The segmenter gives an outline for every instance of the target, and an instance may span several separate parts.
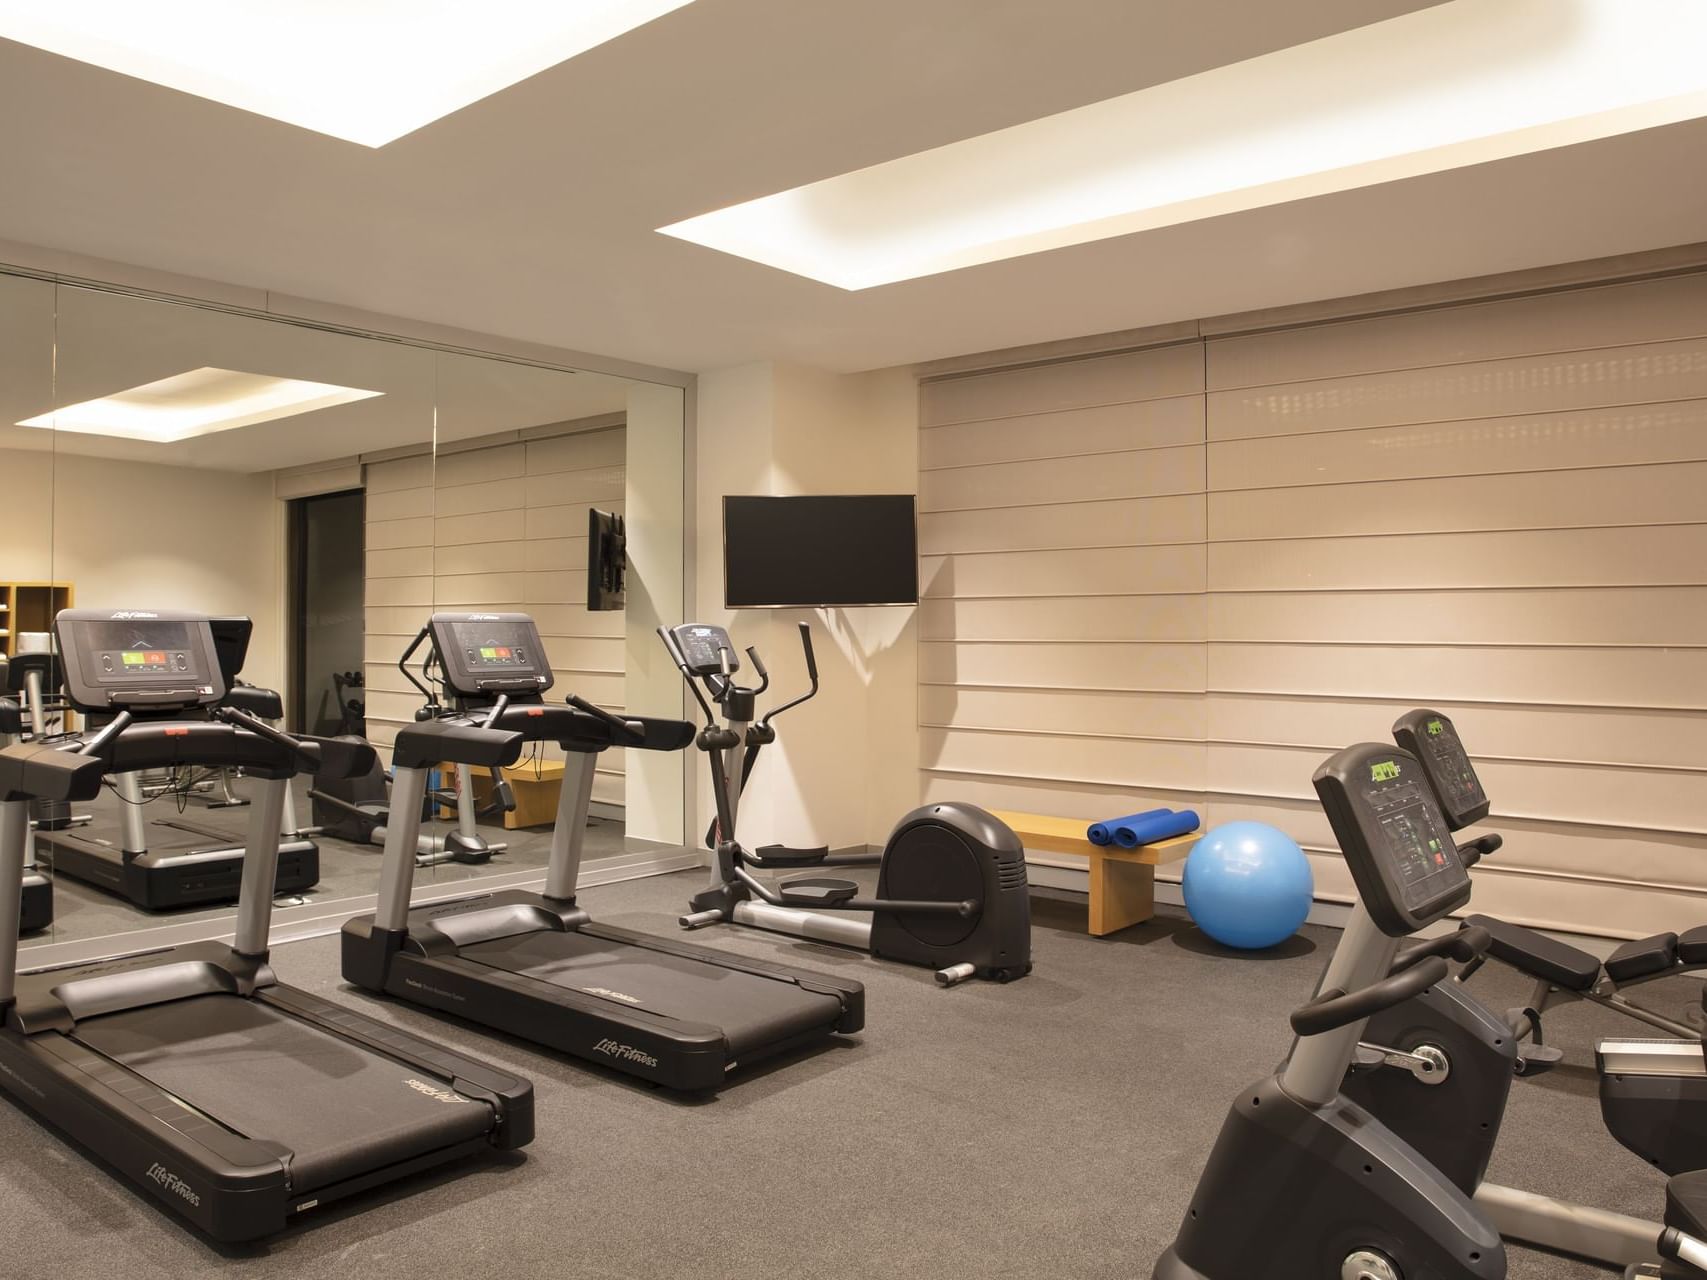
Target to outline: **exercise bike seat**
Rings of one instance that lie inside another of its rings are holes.
[[[1664,972],[1675,967],[1679,938],[1677,934],[1668,932],[1626,942],[1618,947],[1605,961],[1606,974],[1616,982],[1626,982]]]
[[[1707,965],[1707,926],[1696,926],[1679,935],[1677,950],[1679,961],[1686,966],[1696,966]]]
[[[825,861],[829,853],[829,847],[795,848],[779,845],[765,845],[749,851],[749,859],[759,865],[771,867],[796,867],[818,865]]]
[[[1463,927],[1480,926],[1490,934],[1488,955],[1538,979],[1542,979],[1565,990],[1580,992],[1592,988],[1601,971],[1601,964],[1595,956],[1529,928],[1479,914],[1468,917],[1463,923]]]
[[[855,897],[859,891],[859,886],[851,881],[826,878],[805,878],[783,882],[776,887],[786,904],[808,906],[827,906],[847,901]]]

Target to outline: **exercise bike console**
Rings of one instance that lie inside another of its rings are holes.
[[[1353,874],[1362,903],[1383,933],[1391,937],[1407,937],[1468,901],[1471,890],[1470,878],[1419,760],[1405,749],[1366,743],[1337,753],[1320,767],[1312,780]]]

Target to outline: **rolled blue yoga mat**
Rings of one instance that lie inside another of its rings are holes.
[[[1111,832],[1117,845],[1123,848],[1133,848],[1195,831],[1200,824],[1199,814],[1192,810],[1174,811],[1163,810],[1122,819],[1111,825]]]
[[[1119,827],[1162,817],[1173,812],[1165,807],[1150,810],[1128,816],[1090,825],[1087,831],[1087,837],[1093,845],[1104,846],[1117,842],[1115,830]]]

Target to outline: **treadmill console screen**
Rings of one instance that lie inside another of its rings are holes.
[[[500,692],[543,692],[553,682],[543,643],[534,620],[527,614],[435,614],[430,624],[434,640],[449,686],[463,696],[478,696]]]
[[[1452,722],[1447,716],[1431,710],[1420,709],[1408,713],[1395,723],[1393,733],[1397,744],[1417,757],[1452,829],[1459,830],[1488,816],[1490,803]]]
[[[717,625],[690,623],[672,629],[671,633],[692,674],[699,677],[723,673],[723,654],[728,654],[728,670],[732,673],[740,668],[737,652],[726,629]]]
[[[131,611],[66,610],[56,618],[55,627],[64,662],[67,696],[80,710],[105,711],[117,707],[141,709],[211,705],[227,692],[216,660],[210,621],[201,615]]]
[[[1361,899],[1378,926],[1390,936],[1406,936],[1435,921],[1469,899],[1471,885],[1448,824],[1418,758],[1399,748],[1363,743],[1335,754],[1316,771],[1314,784],[1357,885]]]

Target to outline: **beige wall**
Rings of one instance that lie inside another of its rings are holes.
[[[1398,712],[1426,702],[1451,713],[1477,756],[1507,848],[1479,874],[1478,907],[1533,922],[1624,936],[1699,922],[1707,901],[1707,276],[1694,275],[1308,326],[922,383],[919,402],[924,601],[920,611],[918,714],[925,794],[1091,817],[1157,803],[1201,806],[1209,823],[1253,817],[1288,829],[1315,858],[1319,893],[1343,898],[1350,886],[1308,785],[1311,769],[1331,748],[1384,735]]]
[[[915,617],[912,609],[723,610],[722,500],[725,495],[912,492],[917,476],[916,385],[905,370],[842,376],[796,366],[761,364],[713,372],[702,377],[698,387],[697,620],[727,625],[741,648],[754,644],[765,658],[780,702],[807,687],[796,628],[800,620],[811,623],[823,688],[818,697],[779,720],[779,743],[768,751],[742,806],[741,833],[747,842],[824,843],[838,848],[882,843],[898,817],[918,801]],[[703,759],[696,761],[700,831],[712,812]]]
[[[77,606],[93,608],[163,607],[222,614],[248,614],[256,621],[244,677],[255,683],[279,689],[283,680],[283,514],[269,473],[254,475],[32,451],[0,450],[0,472],[7,480],[7,512],[0,524],[0,561],[6,580],[53,578],[73,584]]]
[[[410,722],[421,701],[396,669],[398,656],[434,610],[524,611],[535,616],[560,690],[620,710],[624,698],[623,613],[589,613],[585,607],[588,507],[624,511],[626,434],[620,426],[497,445],[367,464],[367,561],[369,730],[376,742],[390,743],[398,725]],[[601,756],[594,796],[601,804],[623,804],[623,753],[611,750]]]

